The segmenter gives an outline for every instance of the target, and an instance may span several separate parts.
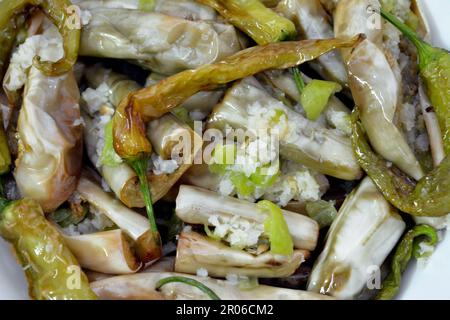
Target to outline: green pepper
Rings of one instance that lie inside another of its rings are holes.
[[[287,19],[279,15],[272,10],[264,6],[262,2],[258,0],[197,0],[201,3],[210,6],[220,13],[228,22],[241,30],[251,37],[257,44],[261,45],[285,40],[294,39],[296,35],[296,29],[294,23]]]
[[[419,70],[431,102],[436,113],[443,136],[444,146],[446,155],[450,155],[450,54],[447,50],[433,47],[419,38],[417,34],[393,15],[385,11],[381,10],[381,15],[399,29],[417,48],[419,57]]]
[[[416,182],[409,178],[391,163],[385,160],[374,152],[371,148],[365,135],[362,125],[359,121],[359,114],[355,108],[352,117],[352,142],[356,157],[359,164],[372,179],[380,191],[390,203],[402,211],[414,216],[432,216],[434,217],[443,216],[450,212],[450,174],[450,155],[443,160],[440,165],[425,176],[420,181]]]
[[[27,12],[30,6],[41,8],[47,16],[57,27],[63,38],[63,44],[65,57],[56,63],[39,61],[39,57],[35,57],[35,65],[46,75],[51,76],[55,76],[63,74],[70,70],[77,60],[81,30],[81,18],[69,0],[0,0],[0,42],[1,46],[0,53],[0,70],[8,57],[14,43],[18,28],[17,23],[19,17]]]
[[[7,137],[5,131],[3,127],[3,120],[1,114],[0,115],[0,174],[4,174],[8,171],[11,164],[11,158],[9,150],[8,142]]]
[[[150,190],[146,176],[148,160],[152,150],[152,146],[146,135],[145,121],[149,121],[153,118],[158,118],[169,112],[197,92],[249,76],[265,70],[277,68],[282,69],[292,67],[313,59],[320,55],[340,47],[350,47],[361,41],[361,35],[352,39],[342,40],[337,39],[279,43],[251,48],[240,52],[220,62],[203,66],[195,70],[188,70],[165,79],[152,86],[128,95],[119,105],[113,118],[113,133],[114,147],[118,155],[132,167],[138,176],[141,184],[141,189],[152,229],[152,235],[148,240],[154,242],[154,248],[161,244],[154,217]]]
[[[21,30],[25,23],[25,18],[22,14],[7,20],[0,25],[0,80],[2,80],[9,56],[14,45],[17,34]],[[0,2],[0,9],[4,4]],[[2,21],[0,17],[0,24]],[[5,0],[2,2],[6,2]]]
[[[319,80],[314,79],[304,87],[301,93],[300,100],[304,110],[305,110],[308,119],[312,121],[316,121],[328,105],[329,99],[337,92],[341,91],[342,87],[338,83],[334,82]]]
[[[127,96],[119,105],[113,119],[114,146],[118,155],[125,159],[133,160],[140,157],[142,153],[147,154],[151,153],[152,147],[146,136],[145,123],[153,119],[158,118],[172,110],[192,95],[202,90],[209,89],[271,69],[286,69],[314,59],[321,55],[338,48],[354,46],[361,41],[363,36],[359,35],[351,39],[345,39],[310,40],[295,42],[285,42],[253,47],[242,51],[222,61],[213,64],[205,65],[195,70],[188,70],[177,74],[165,79],[150,87],[138,91]]]
[[[156,5],[155,0],[139,0],[139,4],[138,6],[139,10],[146,11],[153,11]]]
[[[277,254],[281,255],[292,256],[294,252],[294,246],[293,241],[286,222],[284,218],[282,210],[278,206],[271,202],[267,200],[263,200],[258,202],[257,206],[261,211],[266,213],[267,217],[264,223],[264,232],[268,235],[270,243],[270,249],[273,254]]]
[[[430,246],[435,246],[439,240],[435,229],[427,225],[418,225],[407,232],[397,247],[391,264],[391,272],[382,284],[382,288],[375,299],[380,300],[389,300],[395,297],[400,288],[402,274],[406,269],[410,260],[413,255],[416,259],[421,257],[419,243],[425,243]],[[429,238],[427,240],[423,239],[423,237]]]
[[[66,246],[58,231],[46,220],[42,209],[37,202],[29,199],[20,200],[9,203],[3,199],[1,203],[0,224],[0,235],[13,244],[19,260],[25,271],[29,284],[29,292],[31,297],[40,300],[46,299],[51,300],[67,299],[84,300],[97,299],[96,295],[91,291],[87,277],[82,271],[76,259]]]

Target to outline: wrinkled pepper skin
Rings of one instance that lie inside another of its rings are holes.
[[[383,282],[381,291],[377,294],[376,300],[389,300],[395,298],[400,288],[402,274],[406,269],[410,260],[413,256],[416,258],[420,258],[420,243],[425,243],[429,246],[435,246],[438,241],[438,236],[435,229],[427,225],[418,225],[406,233],[397,247],[391,263],[391,272]]]
[[[423,79],[431,102],[437,115],[440,127],[443,133],[443,137],[444,147],[446,155],[450,155],[450,53],[444,50],[442,50],[426,59],[421,56],[420,68],[420,72]]]
[[[9,203],[0,215],[0,235],[14,245],[17,256],[25,271],[29,284],[29,293],[32,298],[39,300],[89,300],[96,299],[96,295],[90,289],[87,277],[81,270],[77,260],[66,246],[57,230],[45,219],[43,211],[37,202],[27,199]]]
[[[411,29],[394,16],[382,10],[381,15],[397,27],[417,48],[419,57],[419,68],[420,74],[424,82],[428,96],[436,113],[443,136],[444,147],[446,155],[450,155],[450,54],[447,50],[433,47],[419,38]]]
[[[65,53],[65,57],[56,63],[44,62],[40,61],[38,57],[35,58],[35,64],[46,76],[56,76],[64,74],[72,68],[77,59],[81,32],[80,19],[77,11],[72,7],[70,0],[0,0],[0,44],[2,45],[0,51],[0,69],[5,64],[14,43],[14,39],[18,28],[14,26],[14,22],[18,16],[24,14],[29,7],[38,7],[43,10],[46,15],[57,27],[63,38],[63,44]]]
[[[153,119],[158,118],[179,105],[188,98],[199,91],[209,89],[271,69],[286,69],[314,59],[321,55],[338,48],[351,47],[360,42],[364,36],[359,35],[351,39],[310,40],[295,42],[285,42],[253,47],[242,51],[220,62],[203,66],[195,70],[188,70],[165,79],[153,86],[141,90],[131,94],[121,102],[113,118],[113,126],[114,146],[116,151],[122,158],[130,160],[139,158],[142,153],[148,153],[152,150],[151,145],[146,136],[145,123]]]
[[[231,24],[235,26],[244,32],[254,40],[257,44],[262,45],[275,42],[294,39],[296,35],[296,29],[294,24],[289,20],[276,13],[272,10],[264,6],[262,2],[258,0],[196,0],[200,3],[212,7],[218,12]]]
[[[414,216],[423,216],[438,217],[446,215],[450,212],[450,156],[445,157],[441,164],[417,182],[411,180],[388,162],[373,152],[367,140],[362,125],[358,120],[359,114],[355,110],[352,119],[352,142],[356,157],[360,165],[363,169],[372,179],[387,200],[397,208],[404,212]]]

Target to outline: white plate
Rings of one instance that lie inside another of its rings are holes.
[[[448,238],[440,244],[427,265],[423,268],[419,268],[414,264],[408,269],[406,274],[402,283],[402,290],[399,296],[400,299],[450,299],[450,293],[448,289],[450,285],[450,237],[446,237]],[[28,299],[27,286],[23,271],[16,261],[11,253],[10,247],[0,238],[0,299]],[[450,50],[450,21],[449,17],[450,9],[450,0],[422,0],[423,5],[431,30],[433,37],[433,42],[439,46]]]

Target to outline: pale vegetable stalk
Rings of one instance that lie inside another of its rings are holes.
[[[376,18],[376,14],[367,9],[379,10],[380,6],[379,1],[365,0],[340,1],[335,13],[335,33],[336,37],[349,36],[365,31],[368,37],[355,48],[343,52],[347,65],[349,76],[349,84],[355,103],[358,107],[363,125],[366,130],[373,148],[383,157],[417,180],[423,177],[424,173],[412,150],[395,122],[395,115],[398,107],[401,103],[402,92],[401,87],[401,80],[397,71],[397,62],[391,63],[392,57],[386,54],[383,48],[382,28],[376,28],[369,22]]]
[[[213,9],[199,3],[194,0],[156,0],[148,2],[151,5],[145,5],[146,1],[140,0],[76,0],[75,3],[81,8],[85,10],[99,8],[126,9],[135,10],[155,12],[190,20],[208,20],[212,21],[217,19],[217,15]]]
[[[333,28],[327,14],[318,0],[282,0],[275,9],[294,22],[302,39],[326,39],[334,37]],[[323,77],[328,80],[335,81],[344,86],[347,86],[347,73],[341,56],[339,51],[334,51],[320,57],[315,61],[310,62],[310,65]]]
[[[351,132],[350,110],[334,95],[332,95],[329,100],[327,105],[323,112],[329,126],[337,129],[349,137]],[[285,71],[270,71],[265,73],[267,81],[274,87],[280,90],[290,98],[299,103],[301,100],[301,95],[296,85],[296,82],[290,73]],[[301,72],[301,76],[305,84],[308,84],[313,80]]]
[[[315,263],[309,279],[308,290],[315,292],[333,296],[342,299],[354,299],[368,283],[373,284],[370,280],[375,267],[379,268],[396,244],[405,229],[405,224],[395,209],[387,202],[368,176],[361,183],[347,198],[330,228],[324,249]]]
[[[222,196],[214,192],[186,185],[181,185],[176,202],[176,207],[175,211],[178,217],[186,223],[212,226],[209,220],[210,217],[215,216],[223,218],[229,218],[235,216],[246,221],[263,225],[266,217],[254,203],[230,197]],[[315,249],[317,243],[319,228],[317,223],[313,220],[303,215],[283,210],[283,215],[292,237],[294,244],[294,248],[307,250],[311,251]]]
[[[208,296],[197,289],[181,283],[173,283],[162,286],[159,292],[155,289],[156,285],[160,280],[175,276],[186,277],[199,281],[218,295],[220,299],[225,300],[314,300],[328,300],[332,298],[306,291],[287,289],[261,285],[248,289],[240,289],[239,286],[228,281],[214,279],[207,277],[199,277],[195,276],[169,272],[150,272],[131,275],[108,278],[91,283],[91,287],[96,294],[102,299],[109,299],[113,300],[118,299],[163,300],[210,300]]]
[[[76,236],[70,236],[62,234],[63,239],[68,247],[75,256],[82,267],[94,271],[107,274],[128,274],[137,272],[141,265],[136,259],[126,238],[122,231],[120,229]]]
[[[211,276],[225,278],[227,275],[234,274],[242,276],[252,276],[260,278],[276,278],[287,277],[293,274],[301,264],[309,255],[309,251],[301,250],[295,250],[292,256],[275,255],[270,252],[266,252],[256,256],[240,249],[231,247],[225,244],[220,241],[211,239],[198,233],[185,231],[180,234],[178,241],[175,269],[176,272],[191,274],[197,274],[197,270],[201,268],[206,269]]]
[[[150,186],[153,203],[165,196],[182,175],[189,169],[202,144],[201,139],[194,131],[171,115],[166,115],[150,123],[149,137],[155,149],[156,153],[166,160],[171,158],[173,148],[181,138],[190,140],[191,151],[186,153],[181,165],[171,174],[162,173],[157,175],[150,171],[147,176]],[[130,166],[124,162],[117,162],[113,164],[102,163],[97,167],[109,186],[120,200],[129,207],[143,207],[144,204],[140,190],[137,176]],[[93,67],[86,70],[86,76],[89,84],[95,89],[104,83],[108,86],[110,93],[108,98],[114,109],[125,96],[141,87],[137,83],[121,75],[99,67]],[[93,133],[96,129],[93,117],[85,113],[84,117],[85,123],[85,140],[87,145],[88,155],[93,163],[97,163],[97,149],[98,137]],[[105,138],[105,144],[109,144],[109,152],[115,154],[111,140],[106,139],[106,133],[102,133]]]
[[[83,200],[85,200],[110,219],[134,241],[137,256],[144,262],[154,261],[156,249],[149,245],[148,240],[149,234],[151,234],[150,226],[146,218],[124,206],[121,202],[102,190],[103,189],[84,175],[80,179],[77,190]]]
[[[250,110],[256,103],[268,111],[278,111],[284,113],[287,119],[286,123],[279,126],[278,136],[280,145],[280,153],[283,158],[302,164],[318,172],[346,180],[355,180],[361,177],[362,172],[354,156],[349,138],[325,127],[318,123],[310,121],[271,96],[267,92],[260,88],[259,84],[250,79],[238,83],[229,90],[220,104],[215,107],[208,120],[208,127],[224,130],[227,125],[235,129],[242,128],[256,131],[260,129],[269,130],[270,128],[262,118],[257,124],[250,116]]]

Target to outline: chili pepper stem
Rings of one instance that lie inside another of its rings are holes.
[[[380,15],[392,24],[402,32],[418,49],[419,56],[423,59],[426,55],[430,53],[431,46],[430,46],[425,42],[420,39],[415,32],[401,21],[395,16],[383,10],[380,10]]]
[[[144,199],[145,204],[148,217],[150,222],[152,232],[158,232],[158,231],[154,214],[151,195],[150,189],[147,177],[147,173],[148,159],[147,157],[142,157],[136,160],[130,161],[130,165],[136,173],[139,179],[141,192]]]
[[[217,294],[209,288],[197,280],[185,277],[177,276],[172,276],[174,277],[170,277],[164,278],[158,281],[155,287],[157,291],[158,290],[163,286],[166,284],[176,282],[182,283],[193,286],[197,288],[206,294],[213,300],[221,300]]]

